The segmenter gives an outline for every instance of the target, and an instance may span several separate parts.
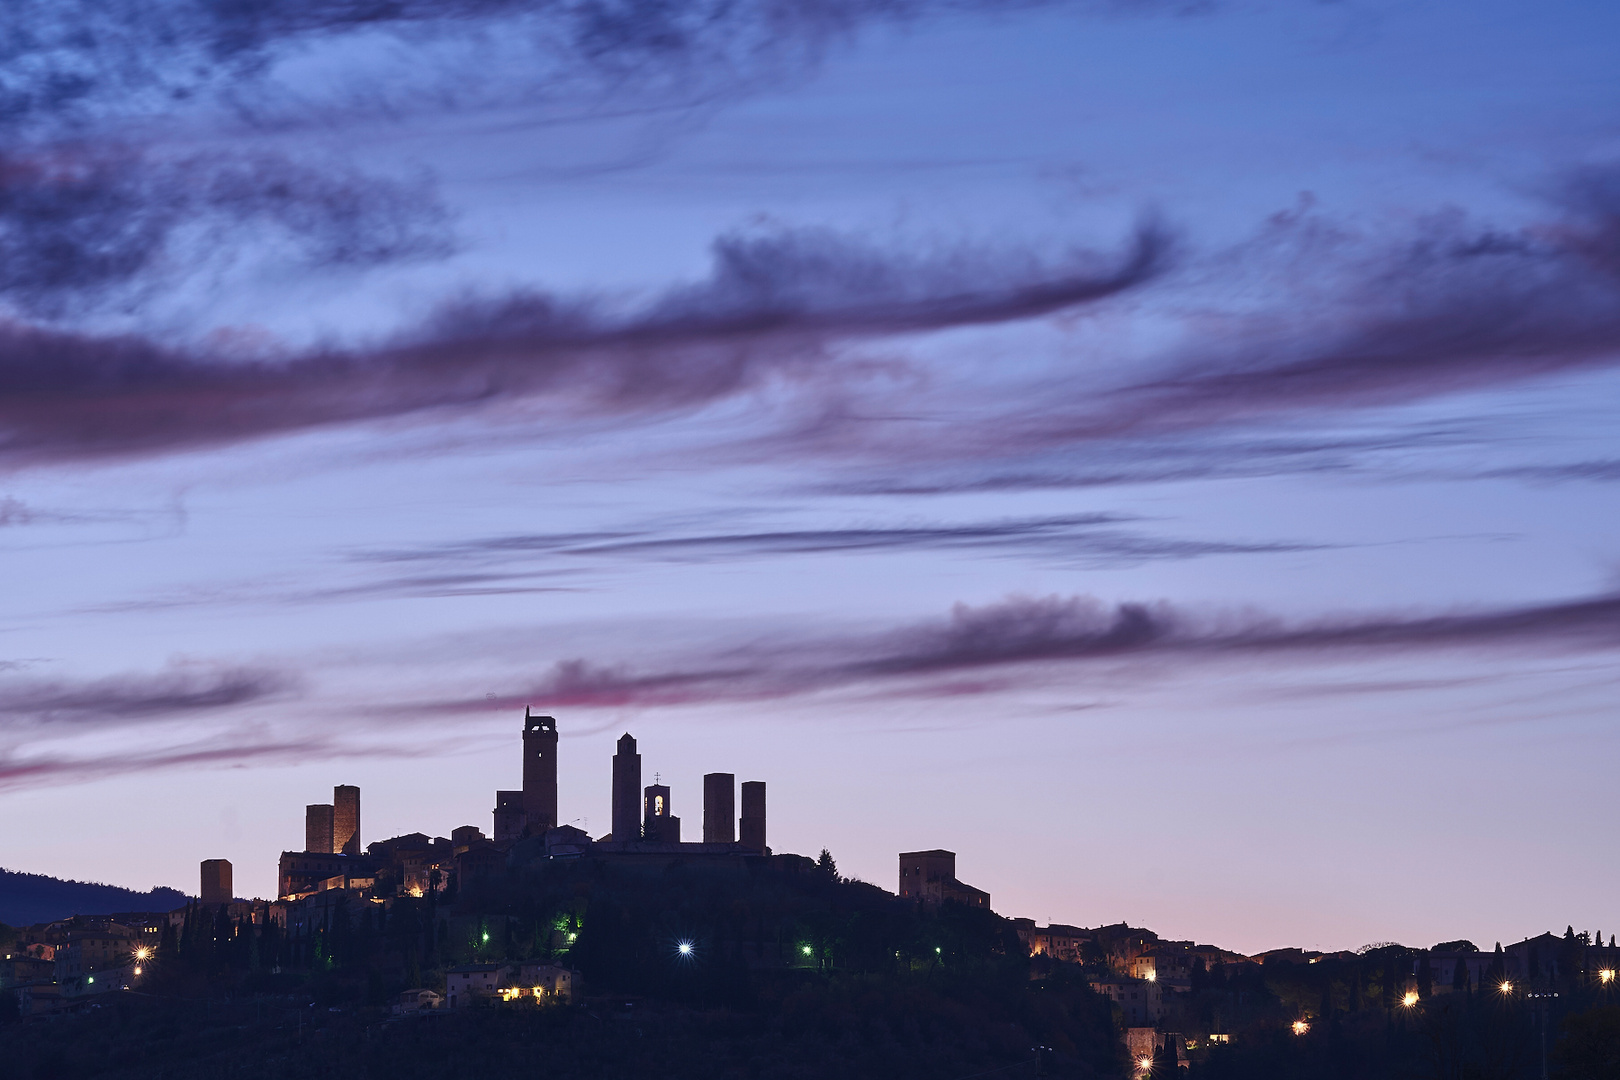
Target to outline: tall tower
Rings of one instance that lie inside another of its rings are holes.
[[[741,783],[741,807],[739,840],[742,845],[761,854],[766,851],[766,783],[759,781]]]
[[[339,785],[334,788],[332,851],[347,855],[359,855],[361,851],[360,844],[360,790],[357,786]]]
[[[333,853],[335,849],[333,845],[334,833],[334,806],[330,804],[311,804],[306,806],[306,838],[305,851],[312,853]]]
[[[228,860],[218,859],[201,861],[200,902],[205,906],[213,907],[230,903],[234,899],[233,890],[233,866]]]
[[[523,805],[530,834],[541,834],[558,824],[557,750],[558,738],[555,718],[548,716],[533,716],[526,706],[523,739]]]
[[[641,789],[641,755],[637,752],[635,739],[627,732],[618,741],[612,767],[612,837],[614,841],[628,841],[641,839],[640,805]]]
[[[704,775],[704,799],[703,842],[708,843],[735,843],[735,775],[726,773],[712,773]]]

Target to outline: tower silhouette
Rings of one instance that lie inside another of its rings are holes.
[[[534,716],[526,706],[523,739],[523,770],[522,803],[530,834],[540,834],[558,824],[557,747],[558,739],[555,718],[548,716]]]
[[[641,839],[641,755],[637,752],[635,739],[627,732],[618,741],[612,768],[612,838],[616,841],[632,841]]]

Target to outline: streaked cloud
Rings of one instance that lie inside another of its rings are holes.
[[[1208,660],[1293,657],[1296,664],[1337,657],[1448,649],[1607,650],[1620,648],[1620,597],[1604,595],[1562,602],[1470,611],[1345,615],[1293,621],[1251,610],[1195,610],[1166,603],[1105,603],[1089,597],[1016,597],[986,606],[956,605],[945,619],[846,637],[764,635],[751,645],[718,647],[675,664],[650,669],[628,661],[572,657],[500,700],[445,701],[423,709],[431,713],[485,712],[491,707],[614,708],[780,699],[847,690],[900,690],[905,695],[984,693],[1009,689],[1013,669],[1042,665],[1050,670],[1036,681],[1057,682],[1078,676],[1074,665],[1155,659]],[[1027,673],[1018,681],[1033,686]]]
[[[698,407],[757,387],[770,378],[814,379],[834,343],[1027,319],[1115,296],[1153,279],[1167,265],[1169,240],[1162,228],[1144,224],[1120,255],[1075,252],[1060,262],[1041,262],[1021,253],[895,254],[820,230],[721,239],[715,246],[713,272],[706,281],[670,290],[639,308],[616,310],[604,303],[534,293],[451,306],[414,331],[372,349],[324,349],[273,361],[165,346],[140,336],[98,337],[20,325],[0,326],[0,453],[20,461],[106,456],[210,445],[325,425],[519,401],[547,402],[572,416],[655,414]]]
[[[403,182],[370,176],[324,161],[317,166],[269,153],[163,155],[141,148],[96,142],[0,153],[0,298],[34,316],[59,317],[112,298],[128,304],[159,286],[218,265],[221,251],[259,244],[280,251],[281,258],[318,266],[359,267],[449,252],[448,213],[425,181]]]
[[[10,677],[0,680],[0,736],[23,729],[36,730],[43,726],[93,727],[162,720],[212,713],[257,703],[290,693],[298,681],[287,672],[256,668],[182,665],[157,674],[125,674],[85,680]]]

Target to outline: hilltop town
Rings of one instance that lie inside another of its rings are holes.
[[[437,838],[420,832],[364,843],[359,787],[338,784],[331,802],[306,806],[302,848],[279,853],[276,898],[239,899],[229,860],[201,860],[198,896],[169,911],[78,915],[5,931],[0,1006],[18,1020],[78,1015],[139,994],[280,995],[320,992],[347,1007],[398,1020],[496,1008],[544,1010],[632,992],[654,999],[742,1008],[809,977],[920,975],[931,983],[971,973],[1014,972],[1014,983],[1066,993],[1092,1044],[1070,1031],[1037,1054],[1106,1072],[1109,1063],[1138,1074],[1207,1065],[1281,1031],[1304,1046],[1315,1029],[1442,1015],[1562,999],[1564,1009],[1613,989],[1620,949],[1596,930],[1549,934],[1483,949],[1462,939],[1417,949],[1389,944],[1336,954],[1284,948],[1253,957],[1123,924],[1084,927],[997,916],[987,892],[957,879],[955,852],[942,848],[898,853],[894,892],[839,877],[833,857],[777,853],[768,844],[766,783],[717,772],[703,777],[700,839],[685,839],[670,786],[644,782],[636,740],[626,732],[612,757],[612,831],[598,838],[559,819],[557,721],[526,710],[522,735],[522,789],[495,791],[489,832],[464,824]]]

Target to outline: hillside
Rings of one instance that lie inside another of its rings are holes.
[[[176,889],[160,887],[144,892],[103,884],[60,879],[44,875],[17,872],[0,868],[0,923],[12,926],[24,926],[74,915],[91,915],[136,911],[168,911],[184,905],[188,897]]]

